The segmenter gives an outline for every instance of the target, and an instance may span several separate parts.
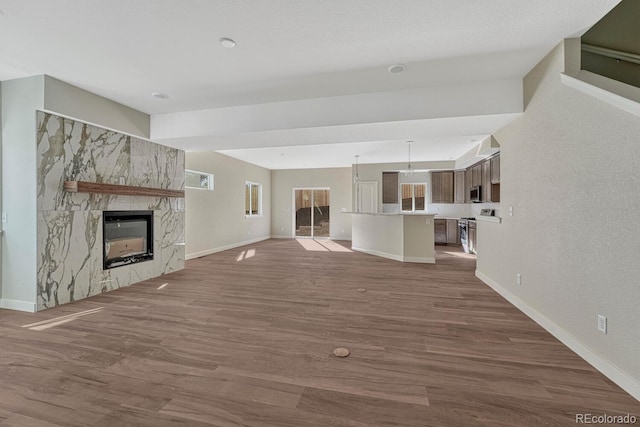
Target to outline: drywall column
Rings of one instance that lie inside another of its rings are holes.
[[[36,303],[37,241],[37,202],[36,139],[36,109],[43,109],[44,97],[44,75],[28,78],[2,82],[2,204],[7,222],[3,224],[4,234],[2,241],[2,297],[0,307],[25,311],[35,311]]]

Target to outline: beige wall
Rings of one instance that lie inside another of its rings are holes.
[[[147,139],[150,137],[150,116],[144,113],[61,81],[49,76],[44,76],[44,88],[45,94],[44,109],[57,114],[73,118],[105,128]]]
[[[37,214],[36,195],[37,186],[36,137],[36,111],[44,105],[44,76],[35,76],[2,82],[2,207],[7,216],[7,222],[3,224],[4,234],[2,241],[2,293],[0,301],[0,307],[26,311],[35,311],[37,258],[36,245]]]
[[[186,157],[186,169],[214,174],[214,191],[186,189],[185,206],[185,228],[186,258],[189,259],[257,241],[269,238],[271,233],[271,172],[266,169],[213,152],[187,152]],[[262,184],[262,215],[257,217],[245,217],[245,192],[244,187],[246,180]]]
[[[503,215],[503,224],[479,223],[478,238],[479,248],[477,269],[480,276],[511,294],[560,336],[604,360],[618,378],[640,388],[640,268],[638,262],[638,243],[640,232],[636,224],[640,207],[638,192],[640,185],[640,118],[563,85],[560,80],[563,63],[563,45],[551,52],[524,80],[526,110],[522,116],[494,135],[501,147],[501,200]],[[596,329],[598,313],[608,317],[609,332],[605,335]],[[522,285],[516,285],[516,273],[522,273]],[[506,216],[509,206],[513,206],[514,216]]]
[[[293,189],[303,187],[330,187],[330,237],[334,239],[351,240],[351,215],[340,212],[343,208],[347,211],[351,211],[351,197],[353,185],[351,175],[351,168],[329,168],[325,169],[279,170],[272,171],[272,205],[271,234],[275,237],[293,237]]]

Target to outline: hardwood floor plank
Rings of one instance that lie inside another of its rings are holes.
[[[371,427],[376,426],[575,426],[575,413],[640,414],[640,404],[476,278],[474,259],[451,247],[437,248],[437,265],[405,264],[346,250],[350,242],[333,242],[329,249],[341,245],[345,251],[306,251],[296,240],[270,240],[185,262],[187,269],[84,300],[36,314],[0,310],[0,426],[156,426],[189,425],[294,427],[323,426]],[[70,315],[73,320],[38,332],[22,326]],[[344,346],[352,352],[348,358],[336,358],[331,351]],[[240,252],[252,249],[256,255],[238,261]],[[93,314],[75,318],[75,314],[101,307]]]

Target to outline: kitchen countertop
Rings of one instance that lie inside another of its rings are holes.
[[[501,217],[493,216],[477,216],[476,218],[476,222],[486,222],[497,223],[501,223],[502,219]]]
[[[387,213],[383,213],[381,212],[375,213],[359,212],[347,211],[343,211],[342,213],[356,214],[361,215],[366,215],[389,216],[435,216],[436,214],[435,213],[421,212],[411,213],[413,212],[407,212]]]

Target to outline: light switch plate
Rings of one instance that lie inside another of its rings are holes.
[[[599,331],[600,331],[606,334],[607,332],[607,319],[605,316],[599,315],[598,316],[598,324],[597,326]]]

